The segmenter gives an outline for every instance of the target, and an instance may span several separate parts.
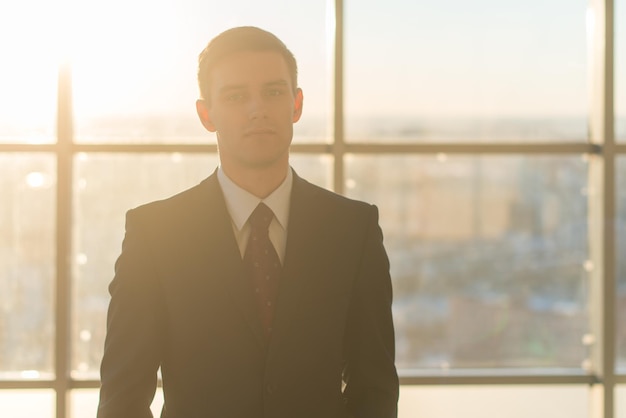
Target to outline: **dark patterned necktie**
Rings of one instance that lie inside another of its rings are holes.
[[[244,263],[251,281],[253,290],[257,303],[266,337],[271,334],[271,328],[279,279],[281,271],[281,265],[280,260],[269,238],[269,233],[268,229],[274,215],[271,209],[263,203],[260,203],[250,216],[249,221],[251,228],[249,237],[244,256]]]

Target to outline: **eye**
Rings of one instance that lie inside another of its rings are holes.
[[[284,94],[284,89],[276,88],[270,88],[272,89],[268,89],[266,93],[268,95],[266,96],[275,97],[280,96]]]
[[[228,102],[229,102],[233,103],[242,101],[244,97],[243,93],[239,92],[233,92],[235,93],[231,93],[225,96],[225,100]]]

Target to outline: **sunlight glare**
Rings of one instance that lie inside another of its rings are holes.
[[[43,186],[44,182],[44,177],[43,173],[39,172],[30,172],[26,177],[26,182],[30,188],[39,188]]]
[[[587,42],[588,60],[589,64],[593,62],[594,39],[595,37],[595,11],[593,5],[590,4],[587,8],[585,17],[586,23],[586,36]]]
[[[171,27],[172,17],[176,10],[173,2],[138,0],[131,2],[120,0],[114,0],[104,3],[88,3],[78,0],[69,0],[75,3],[73,7],[80,17],[73,22],[75,36],[71,36],[71,48],[70,57],[73,68],[73,81],[76,109],[85,117],[114,112],[129,114],[141,113],[142,106],[153,106],[158,103],[158,85],[173,64],[171,61],[164,63],[165,56],[171,58],[171,51],[177,51],[177,42],[171,35]]]
[[[20,373],[20,377],[24,379],[36,379],[40,378],[40,374],[39,371],[35,370],[25,370]]]
[[[57,4],[44,0],[11,1],[0,8],[0,52],[3,58],[3,64],[0,70],[0,116],[0,126],[4,135],[11,137],[25,136],[29,142],[44,142],[42,126],[46,126],[49,135],[53,122],[53,112],[56,95],[56,81],[59,52],[58,31],[59,8]]]

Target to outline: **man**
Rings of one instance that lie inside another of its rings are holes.
[[[162,418],[389,418],[397,416],[398,380],[394,362],[394,336],[391,313],[392,294],[388,260],[383,246],[377,207],[345,198],[308,183],[289,168],[289,151],[294,123],[301,118],[304,94],[298,87],[295,57],[276,36],[252,26],[231,29],[214,38],[200,55],[198,76],[201,94],[196,110],[204,127],[217,135],[220,165],[216,172],[198,185],[175,196],[131,210],[127,213],[126,234],[110,288],[111,297],[104,357],[102,361],[99,418],[150,418],[149,406],[156,388],[157,370],[161,368],[165,403]]]

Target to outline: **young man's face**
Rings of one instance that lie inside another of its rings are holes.
[[[294,90],[287,65],[284,59],[279,53],[271,51],[246,51],[234,53],[222,59],[208,76],[211,77],[211,99],[206,101],[199,100],[197,104],[198,114],[205,128],[212,132],[216,132],[221,163],[225,170],[263,169],[280,165],[288,166],[288,155],[293,133],[293,124],[299,120],[302,110],[303,97],[300,89]]]

